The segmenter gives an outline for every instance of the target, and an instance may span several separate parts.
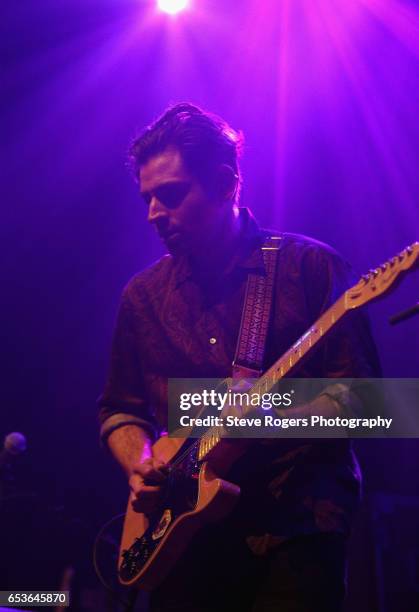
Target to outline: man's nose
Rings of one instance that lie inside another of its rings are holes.
[[[156,197],[152,197],[149,206],[147,221],[154,224],[155,223],[159,224],[167,221],[167,210]]]

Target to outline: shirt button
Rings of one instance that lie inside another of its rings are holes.
[[[211,337],[209,340],[209,343],[212,345],[216,344],[217,340],[215,337]]]

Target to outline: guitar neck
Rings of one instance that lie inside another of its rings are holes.
[[[348,310],[346,306],[346,292],[322,316],[291,346],[289,350],[278,359],[254,384],[246,393],[261,395],[270,391],[281,379],[295,371],[301,364],[303,360],[309,356],[323,339]],[[221,440],[223,432],[221,427],[212,427],[201,439],[199,446],[198,457],[201,461],[210,453]],[[251,405],[243,408],[243,417],[253,409]]]
[[[330,307],[284,355],[277,360],[247,392],[261,395],[268,392],[284,377],[291,374],[314,350],[320,342],[346,313],[380,297],[396,287],[403,275],[419,266],[419,242],[415,242],[377,268],[362,276],[359,282],[341,296],[334,305]],[[209,430],[201,439],[199,445],[198,457],[201,461],[220,441],[223,435],[223,429],[215,427]],[[253,408],[244,409],[244,416]]]
[[[311,354],[322,340],[342,317],[347,311],[345,304],[345,294],[331,307],[291,346],[289,350],[276,361],[255,384],[252,388],[252,392],[259,393],[269,392],[281,379],[295,371],[301,364],[303,360]]]

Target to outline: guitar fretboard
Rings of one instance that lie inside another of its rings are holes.
[[[338,299],[336,303],[332,306],[289,348],[256,382],[247,392],[249,395],[254,394],[260,395],[270,392],[279,381],[286,376],[291,374],[302,362],[317,346],[324,337],[349,309],[346,305],[346,300],[347,292]],[[199,460],[204,460],[206,456],[220,441],[223,436],[223,429],[220,427],[211,427],[201,439],[199,444],[198,457]],[[242,415],[245,416],[254,408],[251,406],[243,407],[243,411]]]

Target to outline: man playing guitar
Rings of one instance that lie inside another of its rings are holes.
[[[243,138],[221,119],[185,102],[170,108],[133,143],[131,157],[148,216],[170,253],[130,280],[123,292],[114,336],[109,377],[99,402],[102,438],[128,476],[133,509],[146,515],[154,512],[168,468],[152,455],[152,444],[167,432],[167,379],[172,378],[224,378],[231,375],[248,273],[265,274],[261,248],[267,236],[275,233],[260,229],[249,210],[238,207],[242,179],[238,162]],[[229,517],[202,530],[193,539],[183,556],[150,595],[152,612],[264,611],[333,612],[340,610],[344,595],[345,547],[360,488],[360,471],[348,439],[289,440],[257,440],[229,470],[228,479],[241,487],[240,501]],[[332,248],[306,237],[293,234],[276,234],[282,240],[276,267],[271,319],[263,367],[268,368],[353,283],[350,269]],[[356,313],[346,319],[301,368],[297,375],[310,378],[375,377],[381,372],[365,315]],[[316,399],[316,411],[329,416],[351,413],[362,399],[336,384]]]

